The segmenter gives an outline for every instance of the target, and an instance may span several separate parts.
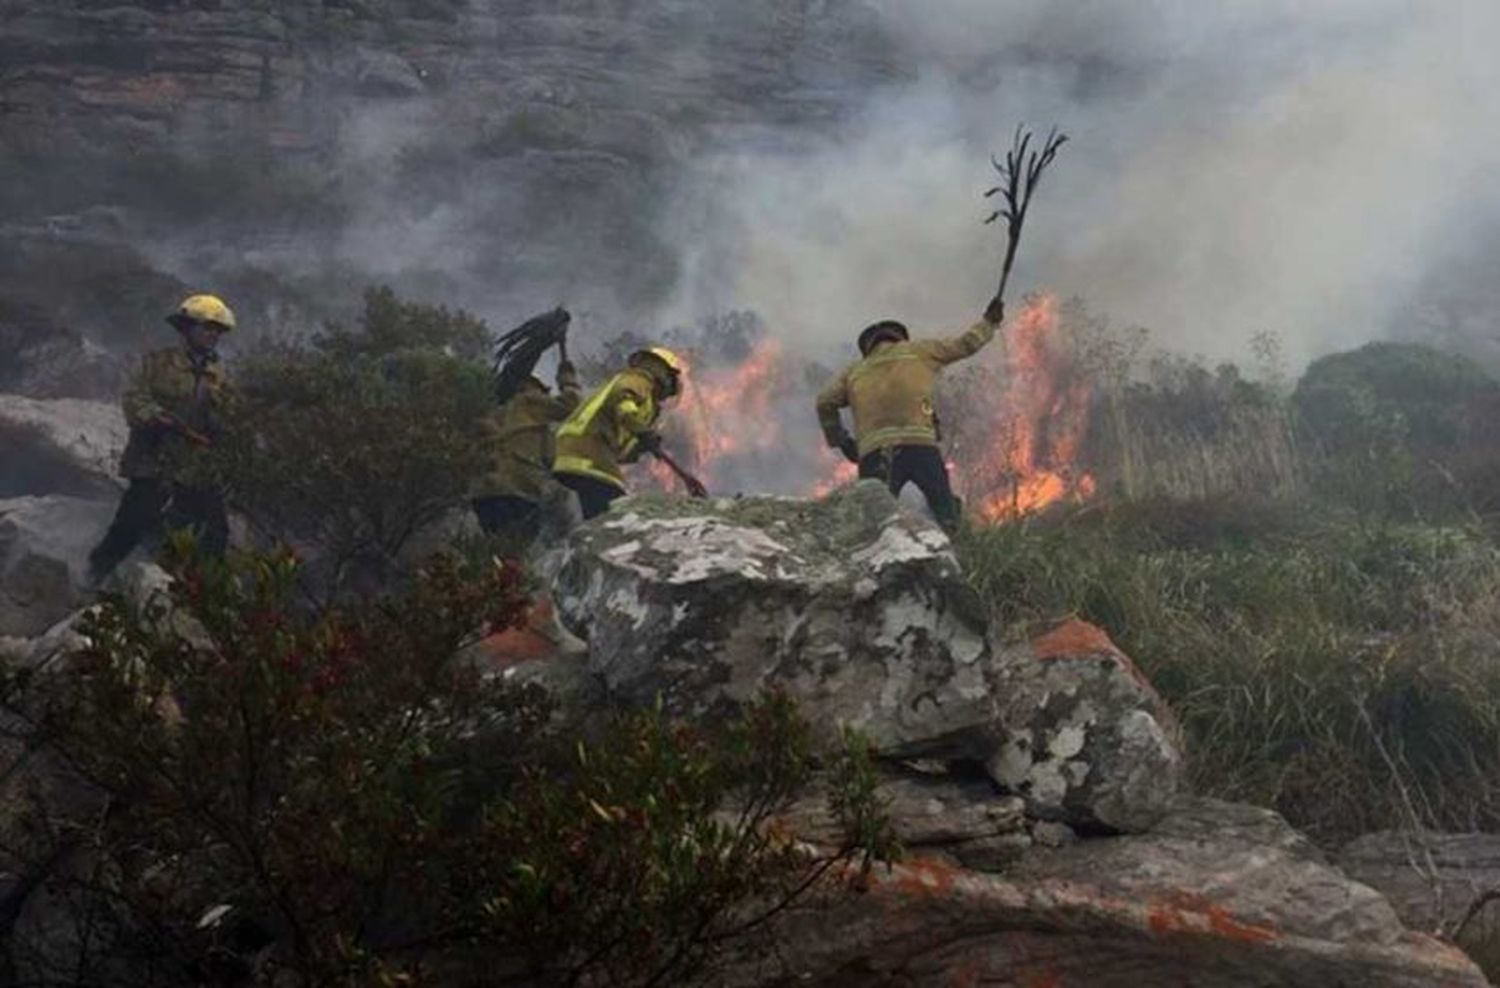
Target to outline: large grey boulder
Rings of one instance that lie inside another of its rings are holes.
[[[874,793],[895,838],[907,853],[914,853],[978,871],[1000,871],[1010,866],[1032,843],[1023,799],[1001,793],[987,780],[897,770],[885,775]],[[805,842],[826,847],[839,846],[846,836],[823,791],[816,787],[777,817],[775,826]]]
[[[555,573],[553,594],[565,626],[589,642],[589,668],[615,703],[650,703],[659,695],[673,713],[694,717],[725,715],[773,683],[790,691],[826,741],[835,741],[839,723],[863,729],[882,755],[957,756],[985,750],[994,717],[992,656],[977,598],[965,583],[945,534],[925,519],[903,512],[880,484],[868,483],[819,501],[761,497],[707,502],[652,496],[634,497],[576,531],[549,568]]]
[[[114,499],[123,483],[116,476],[118,459],[128,437],[128,428],[117,404],[76,399],[39,400],[13,394],[0,394],[0,498],[52,494]]]
[[[1152,834],[1084,840],[1054,851],[1035,847],[997,873],[959,866],[919,845],[904,862],[860,876],[863,893],[839,892],[798,905],[780,918],[762,942],[749,943],[719,983],[744,988],[785,984],[838,986],[989,985],[1035,988],[1176,986],[1195,988],[1481,988],[1489,982],[1457,948],[1406,930],[1380,894],[1343,876],[1271,811],[1201,799],[1181,799]]]
[[[26,668],[37,671],[54,671],[64,667],[64,661],[72,654],[88,646],[89,642],[83,631],[84,620],[101,605],[91,604],[72,612],[39,635],[32,637],[0,635],[0,663],[16,668]],[[120,596],[131,606],[141,609],[154,602],[167,600],[171,579],[160,566],[140,559],[120,564],[100,588]],[[181,628],[190,631],[201,628],[186,615],[174,612],[173,619]]]
[[[1031,816],[1083,828],[1135,833],[1149,829],[1171,806],[1183,774],[1183,760],[1174,715],[1136,666],[1097,628],[1075,619],[1023,647],[1012,648],[1000,656],[1000,712],[1005,738],[988,765],[992,778],[1024,797]]]
[[[1404,922],[1416,929],[1453,934],[1469,915],[1470,907],[1478,907],[1470,922],[1470,931],[1479,928],[1493,936],[1500,928],[1500,902],[1481,905],[1481,896],[1500,891],[1500,835],[1479,833],[1446,833],[1427,831],[1384,831],[1360,836],[1340,850],[1337,862],[1351,876],[1376,888],[1386,895]]]
[[[790,692],[823,742],[836,744],[842,724],[864,731],[879,757],[971,764],[1026,800],[1033,816],[1086,829],[1143,830],[1166,811],[1182,771],[1169,712],[1138,672],[1100,632],[1055,634],[1040,644],[1001,648],[987,640],[985,619],[943,533],[924,516],[902,510],[881,484],[864,482],[819,501],[761,497],[710,502],[636,496],[578,530],[548,564],[562,621],[590,644],[585,669],[611,705],[647,704],[660,697],[672,714],[701,719],[725,716],[770,685]]]
[[[101,538],[112,517],[115,507],[112,502],[55,495],[40,497],[23,497],[0,501],[0,636],[33,637],[41,634],[84,604],[88,554]]]

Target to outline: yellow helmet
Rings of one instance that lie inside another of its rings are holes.
[[[635,352],[631,355],[630,361],[633,365],[637,363],[639,358],[650,356],[659,360],[671,371],[676,374],[683,374],[686,369],[686,363],[680,356],[673,351],[665,347],[656,346],[642,349]]]
[[[686,363],[680,356],[670,349],[658,346],[645,348],[634,352],[630,355],[629,364],[635,368],[656,361],[668,371],[665,378],[655,373],[651,374],[658,382],[661,389],[661,396],[667,398],[676,396],[680,390],[680,379],[686,368]]]
[[[232,311],[219,297],[209,294],[195,294],[185,299],[166,320],[175,327],[181,330],[186,324],[199,323],[212,324],[227,332],[236,329],[236,321]]]

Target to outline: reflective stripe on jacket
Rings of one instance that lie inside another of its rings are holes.
[[[942,367],[975,354],[995,337],[996,327],[982,320],[956,337],[892,342],[878,345],[868,356],[844,369],[817,397],[816,410],[827,442],[834,447],[845,434],[839,410],[850,406],[854,422],[854,434],[861,456],[879,449],[899,445],[938,445],[932,395]]]
[[[553,472],[588,476],[608,483],[622,490],[626,489],[620,464],[632,461],[639,452],[636,436],[650,430],[658,418],[660,410],[654,398],[654,380],[648,373],[636,368],[627,368],[598,389],[572,413],[558,430]]]

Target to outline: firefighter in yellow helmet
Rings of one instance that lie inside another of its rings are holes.
[[[130,482],[106,535],[90,556],[91,575],[98,583],[145,538],[163,529],[195,528],[202,550],[220,556],[227,545],[228,525],[222,492],[191,476],[191,466],[216,437],[229,390],[216,348],[221,337],[236,328],[235,315],[220,298],[205,293],[187,297],[166,320],[180,333],[181,345],[148,353],[124,393],[123,406],[130,433],[119,471]]]
[[[873,324],[861,333],[857,343],[862,358],[842,371],[816,398],[816,410],[826,442],[859,466],[859,477],[883,480],[895,495],[909,482],[918,485],[937,521],[950,533],[958,527],[962,506],[953,493],[941,453],[933,401],[935,383],[945,366],[974,355],[992,340],[1003,317],[1003,304],[997,296],[987,306],[981,319],[958,337],[912,340],[906,326],[891,319]],[[855,433],[851,437],[841,418],[841,408],[851,408]]]
[[[654,430],[664,403],[680,393],[685,364],[676,353],[663,347],[651,347],[633,352],[626,367],[586,399],[568,418],[558,430],[554,477],[576,494],[585,520],[603,513],[613,501],[627,492],[620,465],[636,461],[641,455],[659,448],[660,437]]]
[[[471,504],[481,526],[488,534],[509,533],[523,535],[534,528],[551,479],[551,468],[555,455],[554,429],[580,404],[580,388],[575,366],[565,359],[559,362],[556,374],[557,395],[551,394],[544,382],[533,374],[523,380],[514,394],[480,424],[483,443],[489,457],[489,467],[472,490]]]

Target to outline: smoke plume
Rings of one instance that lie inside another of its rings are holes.
[[[1033,205],[1014,286],[1077,294],[1119,323],[1147,325],[1162,345],[1212,356],[1239,356],[1254,333],[1275,331],[1298,361],[1393,332],[1434,267],[1473,247],[1479,232],[1471,218],[1495,195],[1488,180],[1498,162],[1500,68],[1486,48],[1500,26],[1500,8],[1477,0],[1416,4],[1386,0],[1205,4],[1182,0],[1141,3],[941,0],[920,4],[881,0],[878,12],[910,71],[906,80],[872,92],[842,126],[783,138],[774,148],[730,141],[703,154],[664,221],[685,250],[675,315],[735,307],[755,308],[785,339],[845,346],[861,325],[890,315],[930,329],[958,327],[976,316],[991,292],[1003,245],[998,227],[983,227],[980,193],[994,178],[986,155],[1007,146],[1015,124],[1060,125],[1072,136]]]

